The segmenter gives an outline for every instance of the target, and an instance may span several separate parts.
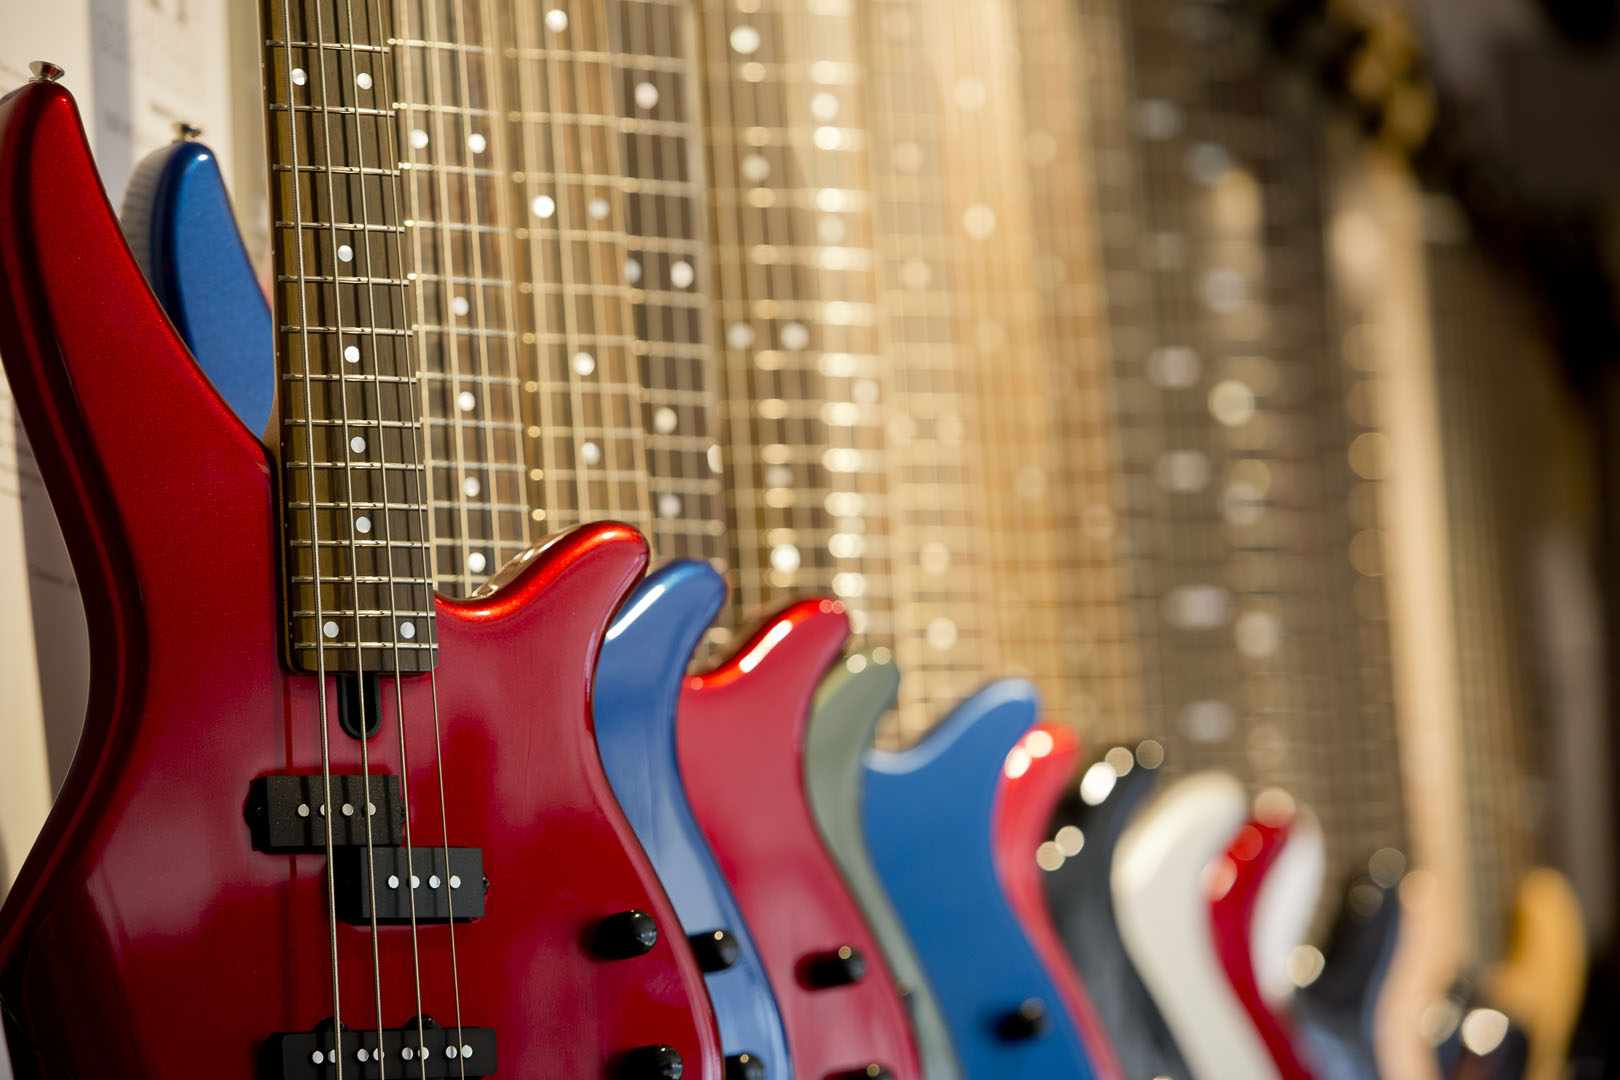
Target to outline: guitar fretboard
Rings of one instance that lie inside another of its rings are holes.
[[[466,596],[529,544],[531,533],[527,502],[518,348],[507,185],[506,131],[490,0],[397,0],[395,55],[400,147],[404,159],[414,322],[426,429],[437,587],[446,594]]]
[[[635,345],[643,394],[641,413],[648,459],[652,546],[655,558],[697,558],[726,567],[719,453],[713,429],[717,374],[710,330],[705,202],[693,12],[688,0],[609,0],[623,146],[628,281],[634,306]]]
[[[596,0],[502,6],[514,180],[509,187],[517,227],[521,341],[526,362],[523,402],[530,516],[547,531],[555,532],[598,518],[615,518],[652,533],[647,447],[634,316],[625,270],[630,260],[616,71],[609,12]]]
[[[281,386],[281,459],[289,663],[298,672],[425,671],[436,657],[424,474],[406,292],[387,12],[367,3],[350,22],[351,6],[329,0],[263,5],[275,287],[276,357]]]

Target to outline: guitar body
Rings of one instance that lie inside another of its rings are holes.
[[[1290,825],[1251,820],[1238,834],[1224,855],[1231,869],[1230,887],[1211,901],[1210,910],[1216,948],[1226,974],[1248,1018],[1263,1041],[1279,1076],[1286,1080],[1315,1080],[1297,1052],[1291,1023],[1261,989],[1257,952],[1269,959],[1276,951],[1259,944],[1262,936],[1283,937],[1278,931],[1263,931],[1258,924],[1266,920],[1261,908],[1269,908],[1269,917],[1294,923],[1301,930],[1309,920],[1316,896],[1300,897],[1297,889],[1284,889],[1290,904],[1264,900],[1261,894],[1271,887],[1271,878],[1289,876],[1282,864],[1290,839]],[[1303,910],[1303,918],[1295,917],[1295,909]]]
[[[1241,783],[1226,774],[1206,772],[1180,778],[1139,811],[1121,837],[1111,869],[1114,910],[1124,944],[1144,984],[1149,988],[1196,1080],[1277,1080],[1277,1069],[1224,972],[1215,942],[1208,890],[1210,866],[1222,857],[1248,817],[1248,802]]]
[[[454,926],[442,922],[420,926],[417,964],[408,926],[383,926],[376,937],[382,984],[373,979],[371,927],[329,922],[326,855],[256,852],[244,814],[253,780],[273,774],[320,774],[321,730],[317,680],[283,671],[275,489],[265,451],[198,372],[142,278],[99,183],[72,98],[60,86],[36,81],[0,104],[0,352],[71,550],[89,618],[93,677],[85,732],[62,794],[0,915],[0,984],[21,1077],[257,1078],[262,1047],[273,1033],[311,1032],[333,1015],[330,936],[335,935],[343,1024],[360,1029],[401,1028],[415,1015],[495,1031],[501,1076],[635,1076],[633,1049],[667,1043],[684,1057],[687,1076],[719,1078],[718,1040],[697,965],[676,933],[633,960],[601,961],[587,950],[602,919],[635,908],[673,929],[677,920],[615,802],[596,753],[587,695],[602,629],[646,563],[645,545],[631,529],[612,524],[580,529],[528,553],[479,601],[437,603],[441,664],[433,676],[389,682],[370,749],[371,773],[405,776],[413,845],[479,847],[488,888],[483,916]],[[330,723],[332,772],[359,773],[361,743]],[[410,749],[400,761],[400,724]]]
[[[122,205],[124,231],[154,293],[209,380],[253,433],[265,432],[274,404],[276,383],[270,308],[242,241],[217,159],[205,144],[182,139],[145,157],[132,175]]]
[[[607,633],[597,668],[594,702],[597,740],[602,762],[620,804],[652,862],[687,935],[695,938],[724,930],[734,943],[736,955],[727,967],[707,972],[706,978],[728,1064],[739,1071],[751,1058],[763,1065],[767,1080],[784,1080],[792,1074],[783,1025],[760,955],[729,887],[692,814],[679,769],[676,741],[677,707],[689,657],[725,601],[725,583],[718,573],[705,563],[678,560],[650,574],[632,594]]]
[[[1376,1012],[1398,942],[1401,924],[1401,904],[1393,888],[1384,887],[1363,876],[1351,882],[1345,892],[1345,898],[1324,951],[1324,967],[1317,979],[1297,993],[1297,1018],[1303,1050],[1320,1080],[1381,1080],[1376,1055]]]
[[[1570,881],[1556,869],[1542,867],[1531,870],[1520,883],[1516,897],[1513,930],[1507,957],[1489,973],[1486,983],[1489,1001],[1523,1027],[1530,1048],[1526,1076],[1531,1080],[1558,1080],[1563,1076],[1571,1040],[1586,992],[1588,943],[1580,901]]]
[[[922,1075],[902,999],[878,949],[817,830],[806,789],[804,751],[809,709],[817,684],[837,658],[849,631],[841,603],[808,599],[772,616],[730,659],[708,673],[688,679],[680,700],[677,733],[680,766],[694,813],[754,935],[782,1015],[798,1080],[887,1075],[899,1080],[915,1080]]]
[[[1106,1030],[1110,1033],[1124,1076],[1130,1079],[1161,1077],[1185,1080],[1193,1076],[1151,994],[1143,983],[1127,951],[1116,916],[1110,875],[1122,833],[1157,787],[1158,772],[1138,763],[1123,775],[1116,775],[1111,787],[1089,802],[1071,788],[1048,815],[1048,831],[1054,836],[1067,825],[1079,829],[1084,845],[1055,869],[1045,873],[1043,883],[1047,907],[1066,952],[1091,994]],[[1008,799],[1036,801],[1037,789],[1020,783],[1008,785]],[[1091,767],[1111,769],[1104,761]]]
[[[976,1080],[1065,1077],[1081,1080],[1097,1075],[1093,1060],[1054,983],[1018,920],[998,873],[992,829],[1007,755],[1036,720],[1038,704],[1034,687],[1020,680],[1000,680],[975,693],[916,745],[898,752],[873,750],[867,754],[862,812],[872,860],[916,948],[950,1026],[965,1075]],[[1038,1018],[1020,1011],[1038,1009]]]
[[[872,744],[880,719],[895,704],[901,675],[886,651],[854,653],[832,669],[817,689],[809,726],[806,753],[806,778],[813,814],[820,833],[864,915],[907,1001],[925,1076],[932,1080],[959,1080],[961,1073],[946,1022],[914,949],[872,865],[861,816],[863,757]]]
[[[1072,1021],[1078,1025],[1100,1076],[1121,1077],[1118,1055],[1090,995],[1066,953],[1047,905],[1041,878],[1050,872],[1037,863],[1037,851],[1044,842],[1053,841],[1052,808],[1072,785],[1081,750],[1078,736],[1062,725],[1043,722],[1029,730],[1009,759],[995,821],[995,849],[1001,880],[1019,920],[1056,986]]]

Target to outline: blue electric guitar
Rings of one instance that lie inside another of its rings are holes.
[[[920,958],[950,1027],[964,1074],[973,1080],[1054,1079],[1089,1080],[1099,1074],[1076,1023],[1066,1012],[1059,992],[1021,925],[998,876],[994,839],[994,813],[1007,755],[1037,719],[1038,701],[1034,688],[1022,680],[1000,680],[971,696],[919,743],[903,751],[871,750],[866,757],[862,811],[871,858]]]
[[[692,650],[723,602],[725,585],[707,565],[678,562],[650,576],[626,603],[601,649],[594,702],[599,746],[614,791],[660,876],[706,972],[727,1059],[727,1080],[775,1080],[792,1076],[782,1022],[757,953],[728,888],[692,818],[676,766],[674,742],[675,703]],[[137,251],[145,247],[149,280],[171,284],[156,291],[199,363],[243,420],[263,426],[274,382],[268,309],[230,212],[221,174],[203,145],[183,140],[143,162],[144,182],[132,184],[124,206],[124,227]]]
[[[1321,1080],[1380,1080],[1375,1045],[1376,1010],[1395,951],[1400,931],[1400,902],[1393,888],[1378,884],[1362,873],[1348,884],[1342,906],[1324,952],[1325,965],[1319,977],[1295,996],[1296,1020],[1304,1052]]]
[[[598,747],[614,793],[651,859],[704,970],[726,1055],[727,1080],[776,1080],[792,1075],[783,1024],[762,963],[735,900],[694,817],[678,769],[676,735],[677,706],[689,659],[725,601],[726,587],[719,574],[707,564],[686,560],[669,563],[648,576],[628,600],[608,631],[598,663],[594,695]]]
[[[267,425],[276,391],[270,306],[248,259],[215,154],[194,139],[195,129],[177,125],[182,138],[144,158],[132,175],[122,205],[122,222],[132,250],[153,290],[211,382],[252,432],[262,433]]]

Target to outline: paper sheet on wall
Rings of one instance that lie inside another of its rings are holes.
[[[43,4],[33,0],[0,0],[0,25],[7,29],[0,51],[0,93],[27,81],[30,60],[47,59],[66,69],[64,83],[77,98],[105,186],[117,206],[137,160],[170,141],[174,122],[197,123],[225,166],[230,162],[233,91],[227,30],[230,5],[191,0],[72,0]],[[83,719],[88,667],[85,618],[61,535],[4,385],[0,381],[0,603],[7,612],[32,611],[32,621],[14,617],[0,626],[0,744],[7,752],[0,755],[0,890],[14,877],[70,761]]]

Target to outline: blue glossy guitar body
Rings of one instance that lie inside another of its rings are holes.
[[[614,793],[652,862],[704,967],[727,1061],[727,1077],[745,1076],[743,1054],[760,1061],[769,1080],[790,1077],[791,1067],[782,1020],[759,955],[735,901],[693,814],[680,776],[676,748],[677,705],[689,659],[725,600],[725,584],[708,564],[686,560],[669,563],[648,576],[628,599],[607,633],[597,666],[594,694],[597,746]],[[722,970],[713,970],[716,932],[722,930],[735,949],[735,959]]]
[[[215,388],[253,433],[262,433],[267,427],[275,392],[271,311],[242,241],[215,155],[203,144],[182,139],[146,157],[137,168],[126,191],[121,216],[127,239],[156,296]]]
[[[863,818],[872,860],[920,958],[951,1029],[964,1074],[972,1080],[1090,1080],[1098,1074],[1079,1031],[1011,906],[998,875],[993,841],[994,811],[1007,754],[1037,719],[1038,699],[1033,686],[1021,680],[1000,680],[972,695],[919,743],[903,751],[870,750],[865,757]]]

